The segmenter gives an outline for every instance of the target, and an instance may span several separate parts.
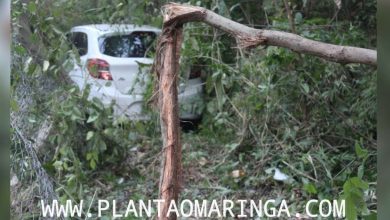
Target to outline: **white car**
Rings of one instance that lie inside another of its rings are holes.
[[[114,102],[114,115],[124,115],[132,119],[147,119],[148,117],[143,111],[144,96],[147,89],[147,85],[151,78],[149,71],[151,66],[141,64],[153,64],[153,59],[148,57],[149,51],[153,50],[154,43],[161,31],[160,29],[148,26],[124,25],[110,25],[101,24],[97,25],[86,25],[73,27],[70,32],[69,39],[77,50],[80,57],[80,62],[75,62],[74,69],[68,73],[72,80],[80,89],[84,89],[89,84],[91,88],[89,98],[91,99],[95,97],[99,98],[105,106],[109,106]],[[179,89],[180,118],[183,120],[197,120],[201,115],[200,108],[203,90],[202,81],[198,72],[192,74],[190,69],[185,80],[181,80]]]

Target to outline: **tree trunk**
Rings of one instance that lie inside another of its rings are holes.
[[[159,81],[155,88],[158,93],[158,103],[160,111],[160,117],[163,146],[162,152],[163,154],[159,197],[164,201],[157,219],[166,220],[172,220],[178,217],[174,214],[168,212],[171,201],[177,201],[179,193],[182,187],[181,147],[180,142],[177,85],[181,42],[183,38],[182,33],[182,25],[187,22],[200,21],[227,32],[236,38],[240,47],[255,47],[259,45],[269,45],[285,47],[300,53],[310,54],[324,58],[324,59],[341,63],[362,63],[376,66],[377,60],[376,51],[372,50],[354,47],[334,45],[310,40],[294,34],[278,31],[254,29],[230,20],[204,8],[178,4],[172,3],[165,5],[163,10],[164,21],[162,35],[160,36],[157,48],[157,56],[154,61],[153,70],[157,75]]]
[[[163,152],[162,167],[159,192],[160,199],[164,200],[158,219],[164,220],[169,219],[176,219],[176,215],[174,214],[167,215],[169,206],[171,201],[177,201],[181,186],[182,169],[181,164],[181,151],[179,127],[178,100],[177,82],[178,80],[179,60],[181,44],[183,38],[181,26],[176,26],[174,27],[164,27],[163,32],[159,39],[158,52],[161,56],[156,59],[154,67],[159,77],[159,97],[160,119],[162,133],[163,145],[162,154]]]

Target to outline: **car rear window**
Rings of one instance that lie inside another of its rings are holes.
[[[139,32],[133,32],[130,34],[117,35],[111,36],[103,37],[99,39],[100,45],[100,49],[101,53],[109,56],[126,58],[133,57],[146,57],[147,54],[153,50],[153,43],[156,38],[156,34],[153,32],[143,32],[137,31]]]

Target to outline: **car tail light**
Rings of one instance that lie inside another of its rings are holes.
[[[87,67],[90,75],[95,78],[107,80],[113,80],[112,75],[111,76],[109,65],[107,61],[100,59],[88,59],[87,63]]]

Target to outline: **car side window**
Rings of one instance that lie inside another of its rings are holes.
[[[80,56],[86,55],[88,51],[88,37],[86,33],[80,32],[73,32],[71,36],[71,41],[72,43],[76,48],[77,49]]]

